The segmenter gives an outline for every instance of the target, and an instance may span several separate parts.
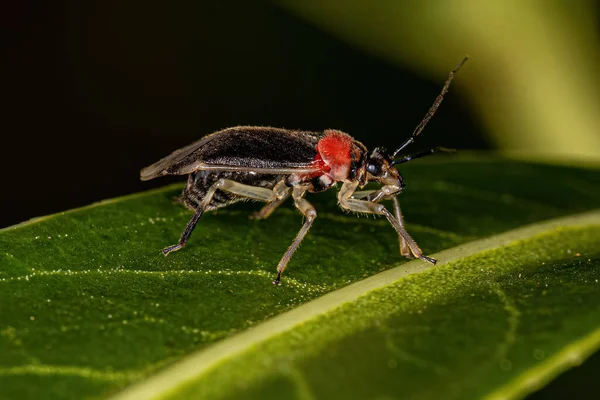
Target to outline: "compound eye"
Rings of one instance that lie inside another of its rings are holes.
[[[381,171],[381,168],[379,164],[368,163],[366,167],[367,170],[371,175],[376,176],[380,175]]]

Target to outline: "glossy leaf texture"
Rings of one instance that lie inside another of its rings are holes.
[[[179,385],[167,370],[168,384],[156,386],[161,398],[246,399],[314,399],[319,398],[502,399],[519,398],[541,387],[562,371],[580,363],[600,346],[600,251],[596,245],[600,236],[600,212],[593,227],[555,230],[529,240],[448,263],[442,268],[429,270],[390,282],[311,317],[300,315],[294,327],[274,335],[266,334],[255,344],[221,359],[207,362],[211,367]],[[191,362],[185,366],[195,370]]]
[[[282,288],[271,285],[277,262],[301,226],[301,216],[286,203],[264,222],[247,219],[260,204],[239,204],[204,216],[185,249],[163,258],[161,248],[176,242],[191,213],[170,201],[181,189],[171,186],[47,217],[0,231],[0,398],[102,398],[135,382],[155,380],[153,373],[195,351],[200,351],[320,296],[405,262],[399,255],[396,233],[382,220],[343,214],[336,206],[333,192],[308,196],[320,214],[308,236],[287,269]],[[339,382],[346,375],[365,391],[381,384],[375,373],[357,378],[371,362],[410,375],[409,386],[383,386],[381,393],[391,396],[397,389],[409,394],[420,381],[423,390],[443,387],[440,382],[454,382],[463,390],[458,375],[470,382],[466,370],[489,356],[489,346],[505,344],[506,353],[488,368],[500,368],[486,387],[498,389],[510,381],[510,374],[532,367],[517,362],[510,351],[523,358],[533,357],[528,347],[520,348],[521,329],[538,330],[538,322],[520,310],[512,345],[506,346],[510,307],[521,310],[521,302],[507,282],[516,282],[521,269],[540,274],[521,282],[532,290],[526,306],[547,316],[548,327],[562,324],[555,308],[573,309],[576,300],[582,313],[597,311],[599,301],[592,296],[574,300],[584,280],[593,279],[596,256],[589,244],[598,232],[590,229],[560,236],[552,235],[542,240],[557,240],[554,254],[540,241],[525,242],[527,249],[513,254],[529,256],[505,266],[498,257],[482,265],[478,273],[470,258],[406,278],[394,284],[407,297],[404,303],[386,287],[355,304],[340,307],[341,315],[326,313],[322,317],[330,329],[339,323],[339,334],[316,334],[314,343],[301,331],[260,344],[268,349],[276,345],[291,375],[285,376],[263,365],[265,380],[252,381],[239,392],[215,391],[214,396],[264,396],[271,382],[300,397],[297,382],[306,382],[306,390],[318,397],[327,395],[303,368],[318,370],[313,365],[329,366],[330,382]],[[408,230],[428,254],[539,221],[594,209],[600,204],[600,172],[593,170],[537,165],[494,159],[447,159],[417,162],[401,168],[408,185],[401,199]],[[559,336],[556,329],[546,329],[551,347],[540,346],[544,360],[579,337],[571,333]],[[544,303],[542,292],[536,292],[535,279],[552,283],[562,279],[571,292],[555,291],[552,303]],[[277,360],[276,354],[244,352],[247,368],[257,368],[256,362]],[[366,311],[357,315],[358,326],[341,324],[353,309]],[[239,363],[232,363],[214,371],[235,376]],[[336,356],[345,355],[353,359],[336,359],[347,367],[351,362],[357,369],[335,369]],[[348,352],[346,347],[360,344],[367,353]],[[306,338],[307,347],[303,349],[294,337]],[[317,329],[320,325],[307,321],[304,329]],[[424,378],[437,379],[438,386],[425,382]],[[437,336],[438,331],[450,334],[445,340]],[[555,270],[572,271],[557,277]],[[293,351],[303,351],[304,357],[295,357]],[[496,313],[498,319],[481,318]],[[472,255],[479,261],[487,255]],[[581,282],[574,278],[586,272]],[[390,347],[399,354],[390,357]],[[371,336],[373,347],[365,346]],[[539,254],[549,254],[544,262]]]

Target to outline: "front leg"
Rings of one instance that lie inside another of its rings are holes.
[[[402,213],[400,207],[398,198],[395,195],[392,199],[394,204],[394,212],[396,219],[401,226],[404,227],[404,223]],[[411,258],[411,253],[408,244],[400,234],[399,237],[400,253],[406,257]]]
[[[413,256],[435,264],[436,260],[432,258],[425,256],[414,240],[406,231],[403,226],[384,206],[373,201],[362,200],[351,198],[358,185],[356,182],[344,182],[338,194],[338,201],[340,206],[344,209],[350,211],[380,215],[385,216],[401,238],[405,241]]]
[[[397,187],[391,187],[387,190],[377,190],[357,191],[352,194],[351,198],[354,199],[364,200],[372,202],[377,202],[382,199],[391,199],[394,204],[394,214],[396,219],[401,226],[404,227],[403,219],[398,199],[396,195],[402,190],[396,186]],[[404,256],[411,258],[411,253],[408,244],[401,235],[398,235],[399,239],[400,253]],[[387,195],[386,193],[392,193],[391,195]],[[396,193],[394,189],[398,189]]]
[[[352,199],[358,199],[367,201],[372,202],[378,202],[384,199],[389,199],[398,194],[402,191],[401,187],[397,185],[386,185],[377,190],[354,191],[351,196]]]

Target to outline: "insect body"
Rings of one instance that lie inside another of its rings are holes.
[[[296,207],[305,217],[304,224],[277,266],[277,276],[273,284],[279,284],[283,271],[317,216],[316,210],[304,197],[307,192],[320,192],[342,183],[337,196],[339,205],[343,210],[384,216],[398,233],[401,254],[407,257],[415,257],[435,264],[436,260],[425,255],[405,229],[397,195],[406,187],[396,165],[446,149],[438,148],[415,154],[397,158],[398,154],[418,136],[438,108],[455,74],[468,58],[465,58],[451,73],[440,94],[429,111],[410,137],[391,155],[382,148],[375,148],[370,154],[364,145],[345,133],[335,130],[313,132],[264,127],[240,126],[219,131],[175,152],[141,171],[141,180],[147,180],[166,175],[188,175],[188,182],[179,200],[195,212],[182,234],[178,243],[163,250],[164,255],[182,248],[187,242],[195,226],[204,212],[226,206],[234,202],[250,199],[268,203],[254,215],[259,219],[267,218],[290,194]],[[356,191],[373,181],[382,185],[380,189],[372,191]],[[380,200],[393,200],[394,214],[381,204]]]

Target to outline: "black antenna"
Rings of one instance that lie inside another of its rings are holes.
[[[410,137],[393,153],[392,158],[395,158],[397,154],[409,145],[414,142],[416,137],[421,133],[429,121],[433,116],[442,102],[445,94],[447,93],[452,80],[453,80],[454,76],[460,69],[468,59],[468,56],[465,57],[450,73],[441,92],[437,97],[435,101],[423,119],[415,129]]]

